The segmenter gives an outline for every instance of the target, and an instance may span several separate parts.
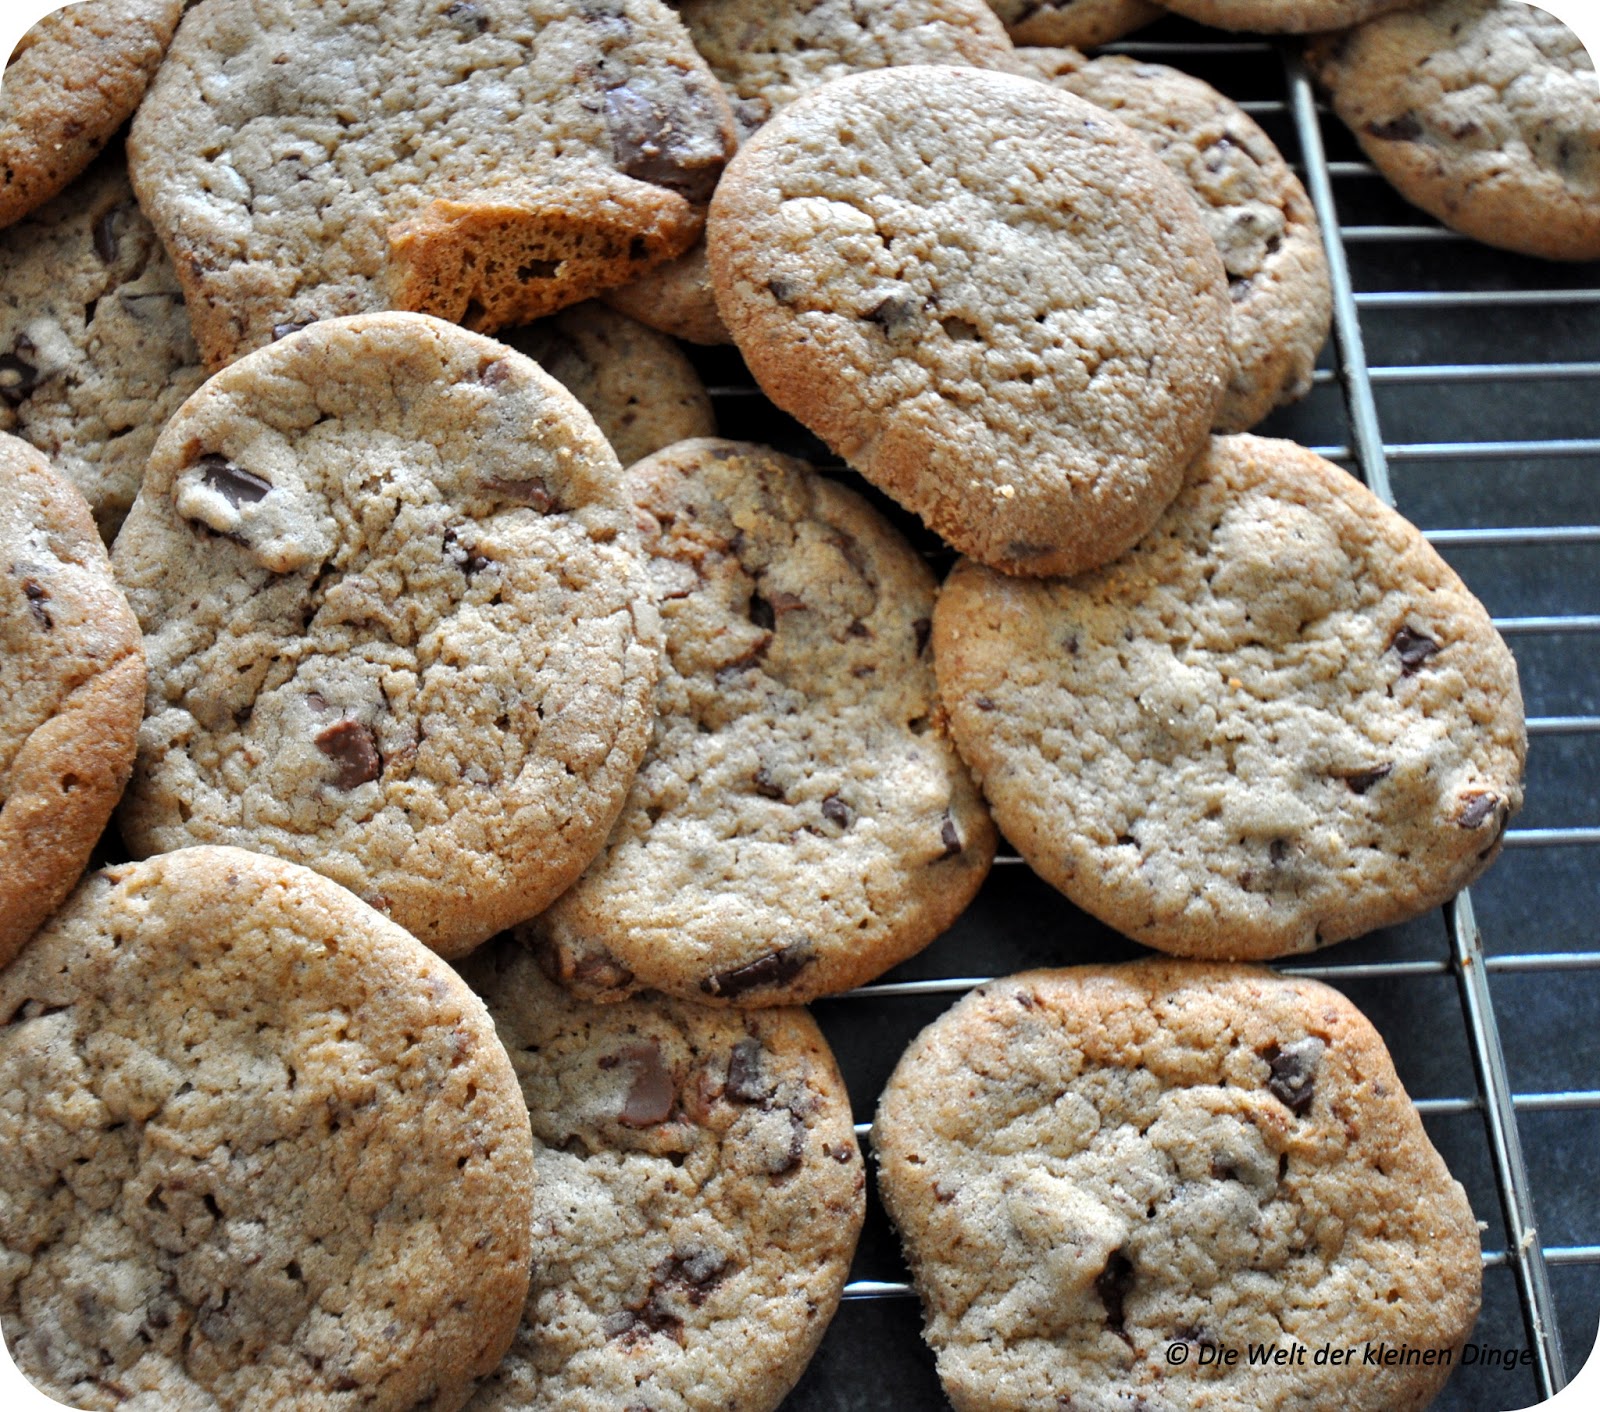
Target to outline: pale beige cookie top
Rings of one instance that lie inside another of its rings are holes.
[[[151,448],[165,420],[204,379],[176,275],[153,229],[135,203],[121,155],[109,153],[67,191],[0,235],[0,427],[38,446],[87,498],[103,537],[109,544],[136,494]]]
[[[1017,56],[1043,78],[1106,109],[1149,139],[1155,151],[1196,198],[1202,217],[1221,254],[1228,279],[1235,369],[1213,425],[1220,431],[1245,431],[1279,405],[1295,400],[1310,390],[1314,365],[1331,325],[1332,295],[1319,228],[1307,193],[1267,134],[1240,107],[1206,83],[1167,66],[1112,55],[1088,61],[1071,49],[1022,49]]]
[[[913,1040],[884,1090],[873,1131],[880,1192],[906,1247],[944,1387],[959,1412],[1038,1412],[1038,1408],[1192,1409],[1238,1412],[1287,1407],[1377,1412],[1424,1407],[1450,1374],[1454,1360],[1371,1366],[1314,1362],[1313,1350],[1384,1345],[1458,1353],[1477,1316],[1482,1278],[1477,1226],[1465,1194],[1430,1143],[1377,1032],[1350,1002],[1329,986],[1246,967],[1153,962],[1025,973],[977,989]],[[1293,1365],[1251,1366],[1244,1355],[1249,1344],[1307,1351]],[[1201,1365],[1205,1348],[1239,1350],[1237,1363]]]
[[[145,664],[138,625],[112,575],[111,566],[83,498],[32,446],[0,433],[0,967],[10,960],[77,882],[129,776],[145,691]]]
[[[77,0],[52,12],[27,31],[10,57],[0,87],[0,227],[10,224],[56,195],[85,168],[139,104],[183,14],[184,0]]]
[[[450,0],[209,0],[189,16],[133,128],[129,149],[135,187],[176,261],[203,355],[213,369],[271,340],[278,327],[388,307],[421,310],[489,331],[552,312],[685,250],[700,232],[705,202],[731,148],[731,124],[722,91],[662,0]]]
[[[606,436],[624,467],[678,440],[716,434],[715,418],[709,396],[690,362],[671,339],[600,303],[587,303],[504,336],[509,345],[530,356],[577,397]]]
[[[1152,22],[1166,11],[1152,0],[988,0],[1016,44],[1042,46],[1094,46],[1111,42]]]
[[[1160,0],[1165,8],[1201,23],[1225,29],[1264,33],[1303,33],[1332,30],[1360,23],[1376,15],[1417,4],[1422,0]]]
[[[1573,31],[1544,9],[1510,0],[1441,0],[1424,8],[1374,20],[1346,34],[1320,38],[1310,50],[1309,61],[1366,154],[1403,196],[1449,226],[1495,246],[1552,259],[1600,259],[1600,90],[1592,60]]]
[[[942,724],[928,652],[935,581],[919,555],[855,494],[817,476],[807,464],[749,443],[706,440],[679,443],[629,471],[661,609],[666,643],[653,740],[616,826],[591,868],[527,932],[553,973],[582,996],[607,999],[646,988],[702,1002],[760,1006],[797,1003],[862,983],[925,946],[963,911],[988,871],[994,848],[993,826]]]
[[[448,966],[338,886],[301,868],[231,847],[187,850],[94,873],[18,961],[0,975],[0,1138],[8,1155],[0,1176],[0,1317],[11,1354],[34,1385],[76,1408],[244,1412],[459,1408],[509,1344],[529,1280],[532,1144],[517,1081],[483,1006]]]
[[[647,1407],[653,1412],[772,1412],[801,1373],[836,1310],[863,1219],[865,1178],[845,1089],[822,1033],[801,1008],[737,1014],[655,997],[599,1007],[578,1001],[544,978],[528,952],[502,940],[470,959],[463,974],[485,999],[530,1108],[536,1147],[533,1283],[512,1350],[469,1404],[469,1412],[616,1412]]]
[[[532,362],[498,342],[418,314],[378,314],[317,323],[214,376],[166,426],[114,555],[117,575],[147,632],[151,682],[138,762],[121,817],[125,839],[138,856],[196,843],[233,842],[306,864],[344,884],[441,953],[455,956],[543,907],[573,880],[603,842],[649,738],[658,626],[616,457],[579,403]]]
[[[897,0],[890,4],[861,5],[850,0],[684,0],[677,9],[700,53],[729,91],[754,109],[751,129],[810,89],[846,74],[908,64],[948,64],[1013,69],[1012,44],[986,0]]]
[[[1013,573],[1075,572],[1111,558],[1140,538],[1177,490],[1183,467],[1202,445],[1229,374],[1225,272],[1190,196],[1137,135],[1093,105],[1028,78],[974,69],[910,66],[851,75],[813,90],[779,112],[738,152],[714,198],[707,239],[719,307],[763,391],[960,550]]]
[[[1526,742],[1515,662],[1480,604],[1416,529],[1345,472],[1291,442],[1242,436],[1215,438],[1173,505],[1139,547],[1099,572],[1070,580],[1019,582],[965,563],[945,582],[934,621],[936,664],[953,731],[1006,834],[1036,871],[1087,910],[1137,941],[1177,954],[1249,960],[1285,955],[1400,922],[1443,902],[1491,862],[1521,798]]]

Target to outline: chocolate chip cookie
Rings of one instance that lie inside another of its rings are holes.
[[[214,376],[167,425],[152,455],[144,486],[114,549],[115,569],[146,632],[151,684],[136,769],[122,813],[123,833],[137,857],[196,843],[235,843],[305,864],[341,882],[442,954],[455,956],[546,905],[575,878],[603,842],[649,738],[658,626],[616,457],[578,402],[530,360],[499,343],[423,315],[389,313],[318,322]]]
[[[204,360],[213,369],[309,320],[383,309],[418,310],[489,331],[550,313],[684,251],[701,231],[704,207],[731,145],[731,123],[723,93],[662,0],[555,0],[535,7],[509,0],[210,0],[188,18],[134,126],[129,146],[135,188],[178,266]]]
[[[963,563],[945,583],[935,616],[934,641],[940,688],[957,742],[978,777],[1002,829],[1036,871],[1092,914],[1142,943],[1177,954],[1241,960],[1287,955],[1405,920],[1443,902],[1488,866],[1521,799],[1526,742],[1515,663],[1482,606],[1414,528],[1343,471],[1291,442],[1242,436],[1215,438],[1171,508],[1138,547],[1101,571],[1071,580],[1018,581]]]
[[[152,227],[134,200],[120,152],[108,153],[67,191],[0,235],[0,426],[39,447],[88,500],[103,538],[110,543],[133,501],[155,438],[167,419],[204,378],[177,277]]]
[[[1482,1281],[1477,1227],[1465,1194],[1431,1145],[1375,1029],[1333,988],[1248,967],[1149,961],[1132,965],[1028,972],[977,989],[921,1033],[902,1058],[883,1094],[873,1132],[881,1195],[906,1247],[944,1387],[959,1412],[1035,1412],[1042,1408],[1199,1408],[1230,1412],[1293,1407],[1378,1412],[1424,1407],[1443,1384],[1477,1316]],[[1436,1351],[1434,1361],[1352,1366],[1313,1359],[1314,1350],[1383,1345]],[[1243,1356],[1250,1344],[1285,1354],[1268,1366]],[[1237,1350],[1237,1361],[1202,1360],[1202,1351]]]
[[[1013,574],[1071,573],[1102,563],[1135,543],[1177,491],[1185,464],[1201,449],[1230,372],[1226,283],[1221,260],[1190,196],[1138,136],[1093,105],[1030,79],[975,69],[912,65],[839,78],[786,106],[740,149],[714,197],[707,241],[719,307],[761,388],[867,477],[963,552]]]
[[[1337,29],[1360,23],[1376,15],[1418,4],[1421,0],[1160,0],[1165,8],[1201,23],[1224,29],[1263,33],[1284,33],[1299,34]]]
[[[1147,25],[1166,12],[1151,0],[988,0],[1016,45],[1089,47],[1108,43]]]
[[[76,883],[129,778],[145,691],[145,664],[138,625],[111,573],[111,565],[82,498],[31,445],[0,434],[0,967],[12,959]]]
[[[1246,431],[1277,406],[1302,398],[1311,387],[1314,364],[1331,325],[1332,295],[1319,228],[1307,193],[1266,133],[1239,106],[1202,81],[1168,67],[1114,55],[1087,61],[1072,49],[1022,49],[1017,56],[1041,77],[1106,109],[1149,139],[1154,150],[1193,194],[1227,271],[1235,368],[1213,426],[1220,431]]]
[[[193,848],[95,873],[0,979],[0,1143],[0,1315],[10,1353],[33,1384],[72,1407],[213,1409],[458,1409],[508,1346],[529,1281],[532,1142],[515,1075],[481,1003],[444,963],[337,885],[294,865],[233,848]]]
[[[1600,97],[1592,62],[1575,33],[1547,11],[1512,0],[1443,0],[1420,10],[1383,17],[1342,35],[1321,37],[1310,49],[1310,62],[1364,151],[1402,196],[1453,228],[1494,246],[1551,259],[1600,259]]]
[[[600,1007],[577,1001],[543,977],[532,957],[513,943],[496,942],[468,960],[463,973],[486,1001],[528,1100],[536,1147],[533,1284],[511,1352],[469,1403],[469,1412],[537,1412],[554,1408],[771,1411],[799,1377],[836,1310],[863,1218],[865,1177],[843,1082],[816,1023],[800,1008],[738,1014],[653,997]]]
[[[170,42],[184,8],[183,0],[78,0],[53,11],[26,32],[7,62],[0,92],[0,226],[9,225],[55,196],[83,171],[137,107]]]
[[[504,336],[508,343],[531,357],[568,389],[594,418],[624,466],[679,440],[716,434],[712,404],[691,363],[671,339],[601,304],[590,302]]]
[[[678,444],[629,470],[661,609],[666,643],[652,743],[613,833],[589,871],[527,930],[553,974],[585,998],[613,998],[646,988],[702,1002],[760,1006],[796,1003],[861,983],[926,945],[964,909],[988,872],[994,846],[993,827],[943,727],[928,650],[935,582],[921,558],[859,498],[792,459],[751,444],[706,440]]]

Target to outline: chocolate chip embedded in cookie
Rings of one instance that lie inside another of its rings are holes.
[[[1431,1145],[1377,1032],[1349,1001],[1328,986],[1247,967],[1152,962],[1025,973],[978,988],[922,1032],[903,1056],[883,1093],[873,1131],[881,1194],[905,1246],[946,1393],[961,1412],[1033,1412],[1042,1408],[1201,1407],[1231,1412],[1290,1406],[1372,1412],[1424,1407],[1445,1382],[1478,1314],[1482,1277],[1477,1226],[1465,1194]],[[1354,1366],[1312,1357],[1313,1351],[1385,1346],[1430,1352],[1434,1356]],[[1245,1354],[1252,1346],[1286,1353],[1266,1364]],[[1203,1349],[1235,1351],[1236,1358],[1200,1358]]]
[[[112,575],[111,566],[82,496],[32,447],[10,436],[0,435],[0,752],[0,967],[11,959],[78,881],[129,777],[147,678],[138,625]]]
[[[721,91],[671,11],[658,0],[566,0],[532,7],[517,0],[339,0],[210,0],[189,16],[134,125],[129,145],[135,188],[176,262],[205,361],[213,369],[270,341],[276,326],[388,308],[423,311],[488,331],[551,313],[686,250],[700,232],[705,205],[732,145],[731,119]]]
[[[912,66],[851,75],[813,90],[779,112],[738,152],[714,198],[707,239],[719,307],[761,387],[865,475],[964,552],[1013,574],[1072,573],[1106,561],[1136,542],[1176,492],[1185,465],[1202,446],[1229,374],[1225,271],[1191,198],[1138,136],[1091,104],[1032,80],[978,69]]]
[[[962,912],[988,872],[994,846],[992,825],[944,729],[928,648],[935,582],[921,558],[859,498],[793,459],[745,442],[702,440],[678,444],[633,466],[629,473],[663,618],[666,644],[652,744],[606,846],[580,880],[526,931],[554,975],[582,996],[611,998],[647,988],[703,1003],[761,1006],[792,1004],[862,983],[925,946]]]
[[[235,848],[190,848],[95,873],[0,978],[0,1084],[4,1084],[0,1314],[9,1351],[33,1384],[74,1408],[367,1409],[458,1408],[507,1349],[528,1286],[533,1175],[528,1117],[510,1064],[481,1003],[444,963],[337,885],[294,865]]]
[[[1091,913],[1138,941],[1175,954],[1246,960],[1287,955],[1402,921],[1441,903],[1488,867],[1521,800],[1526,741],[1515,663],[1483,607],[1415,529],[1342,470],[1290,442],[1238,436],[1215,438],[1174,503],[1141,544],[1105,569],[1070,580],[1018,581],[963,563],[945,583],[934,619],[935,664],[955,739],[980,780],[1000,827],[1036,871]]]
[[[55,196],[83,171],[137,107],[172,38],[183,12],[183,0],[78,0],[48,14],[24,34],[6,65],[0,93],[0,226],[9,225]]]
[[[649,738],[658,625],[616,456],[577,401],[529,359],[500,343],[418,314],[380,314],[317,322],[217,374],[168,422],[115,552],[116,571],[146,629],[152,679],[137,768],[122,814],[123,834],[138,855],[200,842],[233,842],[311,866],[344,884],[443,954],[457,955],[543,907],[572,881],[602,844]]]
[[[814,1352],[838,1304],[863,1218],[865,1178],[844,1086],[821,1032],[800,1008],[741,1014],[653,997],[597,1007],[577,1000],[544,978],[533,958],[514,943],[499,940],[469,959],[462,973],[484,998],[523,1087],[535,1138],[533,1283],[512,1350],[468,1405],[468,1412],[521,1412],[570,1407],[736,1408],[765,1412],[777,1407]]]
[[[1167,166],[1192,192],[1227,269],[1235,368],[1214,424],[1217,431],[1246,431],[1278,405],[1294,401],[1310,390],[1314,365],[1331,327],[1332,295],[1319,229],[1309,197],[1269,137],[1242,109],[1207,84],[1171,68],[1112,55],[1088,61],[1070,49],[1022,49],[1017,55],[1045,80],[1107,109],[1146,137]]]
[[[1592,62],[1575,33],[1547,11],[1511,0],[1440,0],[1421,9],[1372,21],[1344,34],[1319,37],[1307,58],[1366,154],[1402,196],[1453,228],[1494,246],[1551,259],[1600,259],[1600,98]]]

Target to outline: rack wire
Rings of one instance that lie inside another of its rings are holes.
[[[1282,430],[1356,472],[1387,504],[1396,504],[1395,480],[1436,467],[1558,468],[1578,490],[1561,502],[1577,510],[1569,523],[1499,523],[1518,503],[1508,493],[1480,496],[1466,524],[1424,530],[1445,557],[1490,555],[1490,574],[1515,576],[1547,558],[1600,544],[1600,437],[1546,433],[1443,441],[1387,439],[1379,391],[1432,399],[1465,388],[1532,398],[1539,389],[1565,385],[1579,414],[1600,376],[1600,266],[1556,266],[1507,257],[1503,269],[1467,259],[1477,246],[1391,198],[1386,206],[1365,194],[1383,185],[1370,163],[1328,151],[1355,147],[1317,100],[1294,44],[1233,36],[1168,18],[1135,40],[1105,48],[1199,73],[1240,101],[1296,162],[1322,226],[1335,297],[1331,366],[1317,370],[1312,397],[1338,395],[1344,440],[1319,444],[1299,433],[1329,420],[1299,416]],[[1521,1121],[1552,1113],[1578,1124],[1591,1152],[1600,1145],[1600,1066],[1581,1045],[1551,1087],[1517,1089],[1497,1003],[1502,985],[1540,981],[1569,988],[1600,968],[1600,950],[1555,945],[1517,925],[1496,939],[1479,924],[1473,895],[1464,891],[1428,926],[1352,943],[1277,970],[1355,988],[1403,1016],[1423,986],[1453,983],[1461,1038],[1432,1036],[1440,1049],[1463,1043],[1468,1056],[1447,1082],[1471,1091],[1417,1099],[1416,1108],[1467,1184],[1485,1234],[1486,1301],[1475,1339],[1518,1354],[1517,1374],[1469,1382],[1461,1369],[1437,1405],[1479,1409],[1518,1407],[1553,1396],[1574,1370],[1562,1323],[1592,1343],[1600,1302],[1600,1226],[1591,1173],[1567,1172],[1560,1153],[1529,1163]],[[870,1111],[902,1044],[957,996],[1020,964],[1062,964],[1136,954],[1042,887],[1005,845],[980,903],[989,914],[877,983],[818,1004],[818,1016],[841,1058],[858,1114]],[[790,1412],[856,1407],[907,1409],[942,1405],[927,1354],[916,1341],[917,1309],[884,1218],[874,1206],[844,1306],[816,1362],[786,1405]],[[1583,747],[1600,733],[1600,612],[1596,604],[1562,602],[1556,612],[1505,613],[1494,620],[1519,657],[1543,645],[1577,642],[1555,690],[1544,666],[1527,687],[1531,750]],[[1536,351],[1560,356],[1478,361],[1369,361],[1367,321],[1398,318],[1422,328],[1459,315],[1499,320],[1520,311],[1579,320],[1553,329]],[[769,441],[848,475],[815,443],[763,401],[737,361],[712,357],[703,363],[725,433]],[[1578,790],[1583,818],[1508,831],[1502,860],[1542,851],[1568,879],[1600,876],[1600,803]],[[1588,1213],[1587,1242],[1544,1241],[1535,1205],[1555,1197],[1558,1177],[1589,1184],[1577,1205]],[[1432,278],[1466,260],[1468,288],[1361,288],[1352,263],[1388,265],[1379,275],[1414,272],[1427,257]],[[1552,908],[1562,942],[1581,933],[1594,914],[1580,892],[1557,889]],[[872,497],[944,567],[949,558],[888,502]],[[1551,1271],[1582,1275],[1559,1307]],[[1575,586],[1600,585],[1600,556],[1591,556]],[[1419,1083],[1397,1050],[1402,1079],[1414,1093]],[[1456,564],[1476,592],[1494,602],[1464,563]],[[862,1366],[876,1370],[875,1386],[863,1387]],[[1547,696],[1566,708],[1542,710]],[[870,1146],[870,1123],[856,1129]]]

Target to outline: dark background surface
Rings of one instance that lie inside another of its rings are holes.
[[[1442,364],[1600,362],[1600,266],[1547,264],[1446,236],[1373,174],[1350,169],[1362,154],[1334,117],[1321,122],[1355,291],[1496,290],[1595,291],[1581,301],[1466,308],[1362,307],[1368,365],[1377,369]],[[1539,1095],[1600,1090],[1600,970],[1577,958],[1553,968],[1491,971],[1490,983],[1542,1245],[1556,1249],[1550,1275],[1570,1376],[1589,1358],[1600,1319],[1600,1264],[1573,1247],[1600,1246],[1600,1102],[1552,1109]],[[1378,1026],[1412,1098],[1423,1101],[1425,1125],[1485,1224],[1484,1251],[1505,1250],[1505,1223],[1445,913],[1323,951],[1300,963],[1332,967],[1398,959],[1438,963],[1434,974],[1332,979]],[[1579,454],[1444,458],[1390,457],[1399,509],[1424,529],[1600,524],[1600,449]],[[929,949],[883,980],[992,976],[1030,967],[1125,959],[1146,953],[1089,919],[1019,864],[998,865],[972,909]],[[1374,380],[1385,444],[1600,438],[1599,376],[1395,383]],[[920,1333],[920,1309],[913,1298],[847,1299],[784,1412],[896,1411],[947,1407]],[[1489,958],[1600,951],[1600,848],[1526,846],[1510,846],[1472,893]],[[1495,617],[1600,614],[1600,535],[1581,543],[1440,547]],[[1276,46],[1168,19],[1113,47],[1197,73],[1251,109],[1293,163],[1301,159],[1287,105],[1283,57]],[[859,1122],[869,1121],[883,1083],[905,1045],[957,995],[838,996],[813,1007],[841,1062]],[[1576,730],[1533,737],[1521,830],[1600,827],[1600,731]],[[1512,635],[1529,717],[1600,715],[1600,633],[1571,630]],[[837,458],[757,394],[736,353],[695,350],[725,435],[767,442],[837,469]],[[1342,390],[1331,377],[1256,430],[1323,448],[1351,441]],[[1527,1407],[1540,1400],[1530,1368],[1459,1368],[1435,1407],[1478,1411]],[[1526,1349],[1525,1313],[1510,1266],[1490,1264],[1475,1342]],[[895,1237],[873,1197],[853,1279],[906,1280]],[[847,471],[842,470],[944,568],[950,561],[923,530]],[[1375,227],[1428,228],[1403,238]],[[1457,1100],[1429,1113],[1427,1100]]]

